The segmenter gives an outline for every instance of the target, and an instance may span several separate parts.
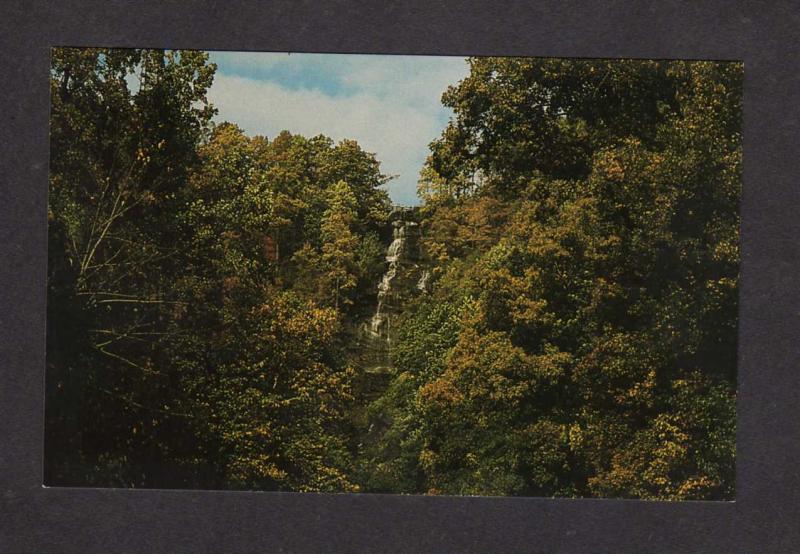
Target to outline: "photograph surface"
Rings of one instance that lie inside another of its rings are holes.
[[[455,495],[634,498],[661,500],[734,500],[743,64],[719,61],[352,55],[56,47],[51,54],[50,172],[48,206],[47,368],[44,485],[67,486]]]

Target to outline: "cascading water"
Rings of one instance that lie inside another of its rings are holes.
[[[383,275],[378,287],[378,293],[376,310],[369,324],[369,331],[376,338],[384,339],[388,344],[391,342],[390,327],[391,317],[384,312],[385,305],[394,292],[392,282],[398,274],[399,265],[403,262],[406,251],[407,228],[415,228],[419,225],[415,222],[398,220],[393,224],[393,239],[388,248],[385,259],[388,264],[387,270]]]
[[[415,296],[429,292],[431,273],[421,265],[422,261],[420,250],[420,227],[416,220],[415,210],[407,208],[397,208],[389,215],[392,222],[392,239],[386,250],[385,258],[386,268],[376,286],[377,297],[374,312],[360,327],[354,362],[361,370],[359,393],[365,402],[373,400],[385,392],[393,373],[390,349],[392,342],[396,340],[399,326],[395,323]]]
[[[425,269],[422,273],[418,282],[416,286],[417,290],[421,292],[428,292],[429,288],[429,282],[431,275],[429,270]]]
[[[392,216],[392,240],[387,249],[385,257],[386,269],[377,285],[377,298],[375,310],[370,319],[363,324],[360,345],[360,355],[361,365],[368,373],[385,372],[392,366],[389,357],[390,344],[396,337],[395,320],[403,311],[413,296],[427,291],[430,275],[428,271],[420,267],[420,225],[412,219],[412,209],[397,209]]]

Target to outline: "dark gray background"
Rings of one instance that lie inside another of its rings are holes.
[[[798,170],[800,83],[798,57],[800,6],[797,2],[564,1],[502,2],[408,0],[401,3],[350,1],[213,2],[188,0],[0,2],[0,466],[0,552],[279,552],[418,551],[441,552],[800,552],[800,389],[798,321],[800,314],[800,193]],[[48,160],[49,48],[56,45],[423,54],[732,59],[745,61],[745,115],[737,480],[737,502],[662,502],[520,498],[489,498],[42,488],[43,384],[45,341],[46,209]]]

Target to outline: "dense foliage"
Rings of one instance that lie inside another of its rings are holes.
[[[382,256],[381,236],[390,207],[377,161],[351,140],[336,144],[322,136],[309,139],[284,133],[272,139],[249,137],[232,124],[212,125],[213,111],[205,97],[215,69],[201,52],[58,49],[53,54],[52,89],[46,477],[48,483],[175,487],[237,487],[296,490],[351,490],[348,406],[352,401],[353,372],[342,350],[343,324],[369,297],[356,283],[375,280]]]
[[[552,60],[485,58],[471,60],[471,75],[443,95],[456,117],[433,145],[420,187],[424,200],[427,248],[439,274],[434,294],[407,316],[403,340],[396,348],[397,376],[389,391],[401,391],[378,406],[382,418],[392,421],[374,456],[382,475],[376,487],[448,494],[614,496],[668,499],[731,499],[734,485],[736,345],[738,262],[738,205],[740,185],[742,68],[733,63]]]
[[[282,133],[273,138],[247,136],[235,124],[211,122],[215,112],[206,99],[215,69],[204,52],[59,48],[53,51],[49,231],[46,483],[57,484],[501,495],[610,496],[670,499],[724,499],[733,497],[742,67],[734,63],[474,58],[471,73],[442,96],[455,115],[432,149],[420,179],[423,251],[433,276],[431,293],[418,295],[401,316],[390,382],[377,399],[362,398],[357,326],[370,311],[384,266],[390,206],[377,160],[354,142]]]

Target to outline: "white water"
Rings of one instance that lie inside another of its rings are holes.
[[[417,290],[421,292],[428,292],[428,283],[431,275],[429,270],[425,269],[422,273],[419,280],[416,285]]]
[[[387,269],[378,285],[378,300],[376,310],[370,321],[368,330],[373,337],[385,339],[386,343],[390,342],[390,317],[385,312],[385,303],[388,296],[393,293],[392,282],[397,275],[399,265],[403,260],[406,249],[406,228],[417,226],[416,222],[399,221],[393,229],[393,239],[387,250],[385,259],[388,264]]]

